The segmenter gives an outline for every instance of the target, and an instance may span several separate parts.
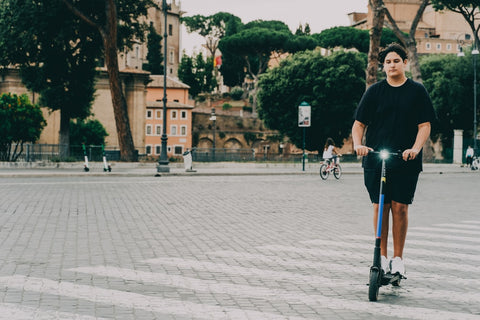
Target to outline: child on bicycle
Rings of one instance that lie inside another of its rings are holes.
[[[323,156],[322,156],[324,160],[330,163],[333,158],[333,163],[336,164],[337,162],[337,157],[341,155],[340,154],[338,150],[335,146],[333,139],[329,137],[326,141],[323,152]]]

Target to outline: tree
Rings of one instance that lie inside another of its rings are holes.
[[[327,137],[331,137],[340,145],[350,134],[353,114],[359,99],[364,91],[365,87],[365,67],[366,63],[365,54],[351,52],[337,51],[328,56],[322,56],[321,51],[303,51],[295,54],[283,60],[278,67],[271,69],[260,77],[258,97],[259,109],[259,116],[270,129],[278,130],[281,134],[285,135],[298,147],[302,147],[302,130],[298,126],[298,105],[304,100],[312,106],[312,126],[306,129],[307,136],[306,143],[306,148],[310,150],[321,150]]]
[[[60,151],[61,156],[67,156],[69,141],[69,126],[71,118],[86,118],[89,114],[95,91],[96,59],[100,56],[99,37],[95,37],[91,28],[83,24],[64,7],[54,2],[39,2],[35,3],[15,0],[9,0],[0,7],[0,40],[6,44],[20,43],[20,47],[12,47],[8,45],[1,46],[0,53],[1,61],[5,64],[17,65],[20,70],[22,81],[29,90],[40,94],[40,106],[47,106],[51,111],[60,110],[60,120],[59,141],[61,146]],[[25,15],[34,15],[36,19],[25,19]]]
[[[408,35],[405,35],[399,28],[396,22],[387,8],[384,10],[392,29],[399,39],[404,46],[409,52],[410,69],[412,74],[412,78],[418,82],[422,82],[422,77],[419,62],[416,43],[415,36],[416,30],[419,23],[427,6],[430,2],[430,0],[421,0],[420,5],[412,22]]]
[[[101,122],[95,119],[90,119],[88,120],[82,120],[72,121],[71,126],[71,144],[77,146],[84,144],[89,145],[105,145],[105,139],[108,135],[104,127]]]
[[[0,95],[0,133],[0,160],[5,161],[16,161],[23,151],[23,146],[25,142],[36,142],[39,138],[43,128],[46,124],[42,111],[38,106],[32,105],[26,95],[9,94]]]
[[[105,62],[109,78],[110,88],[120,150],[121,159],[125,161],[136,161],[136,154],[130,127],[126,100],[123,92],[118,63],[118,47],[131,45],[134,38],[143,41],[146,28],[145,23],[140,18],[147,15],[147,9],[156,5],[153,0],[138,0],[134,1],[122,0],[115,1],[111,0],[86,1],[76,0],[61,0],[73,13],[85,23],[94,28],[100,35],[102,39],[105,58]]]
[[[213,57],[208,57],[206,62],[201,51],[194,59],[184,54],[182,57],[179,67],[178,74],[181,81],[190,86],[189,92],[192,97],[196,97],[200,93],[211,92],[216,87],[217,83],[215,78],[213,75]]]
[[[476,42],[477,48],[480,42],[479,34],[480,26],[479,20],[480,2],[477,0],[431,0],[433,7],[437,10],[442,10],[447,9],[457,13],[461,14],[470,27],[474,36]]]
[[[252,91],[253,103],[253,114],[256,114],[256,92],[258,79],[259,75],[263,73],[267,69],[271,54],[275,51],[283,51],[285,46],[291,34],[285,32],[262,28],[254,27],[256,28],[247,29],[228,37],[224,37],[219,44],[220,51],[231,54],[235,54],[243,57],[248,75],[253,79],[254,87]]]
[[[241,19],[229,13],[223,12],[219,12],[211,16],[196,15],[189,17],[182,17],[181,21],[186,27],[188,33],[197,32],[207,41],[205,45],[211,56],[215,56],[217,49],[219,40],[224,36],[229,23],[241,24]]]
[[[349,49],[350,48],[354,48],[363,53],[368,53],[369,47],[369,31],[359,29],[352,27],[339,26],[323,30],[321,33],[312,35],[318,41],[318,45],[324,48],[331,49],[338,47]],[[398,41],[398,39],[390,29],[384,28],[381,35],[380,45],[383,46],[392,42]]]
[[[245,77],[244,63],[244,59],[240,56],[233,53],[226,52],[222,52],[222,64],[219,69],[219,70],[222,75],[224,84],[231,87],[240,86],[243,84]],[[243,28],[243,24],[231,17],[227,25],[225,32],[226,37],[233,35],[237,33]]]
[[[463,129],[467,136],[472,136],[472,121],[473,106],[471,93],[473,90],[473,70],[471,66],[471,52],[466,52],[465,58],[460,58],[454,55],[434,55],[424,56],[421,60],[421,71],[424,76],[424,84],[429,93],[437,115],[438,124],[432,127],[434,136],[442,138],[443,147],[451,147],[453,138],[453,129]],[[476,72],[480,72],[479,66]]]
[[[143,67],[144,70],[149,71],[154,75],[163,75],[164,71],[163,62],[162,47],[161,42],[163,37],[157,33],[153,25],[150,25],[148,34],[147,39],[147,57],[146,57],[148,61]]]
[[[366,74],[366,86],[368,87],[376,82],[377,82],[377,74],[379,63],[378,59],[382,33],[384,23],[385,15],[385,7],[382,0],[369,0],[369,5],[373,13],[372,24],[370,31],[367,71]]]

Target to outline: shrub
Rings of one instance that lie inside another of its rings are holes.
[[[230,91],[230,96],[231,96],[233,100],[241,100],[244,93],[243,89],[237,86],[237,87],[232,88],[231,93]]]

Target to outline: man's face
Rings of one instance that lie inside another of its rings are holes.
[[[396,52],[389,52],[385,58],[383,67],[387,77],[396,77],[403,76],[405,72],[406,64],[406,59],[404,62],[402,59]]]

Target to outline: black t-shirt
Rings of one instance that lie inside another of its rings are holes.
[[[423,85],[408,78],[405,83],[398,87],[392,87],[385,79],[369,87],[362,97],[355,114],[355,120],[367,125],[366,134],[366,146],[371,147],[376,151],[385,150],[392,152],[402,151],[412,148],[415,142],[418,131],[418,125],[427,122],[432,123],[435,119],[435,113],[429,96]],[[415,159],[406,162],[398,158],[390,158],[387,167],[419,173],[422,169],[422,151]],[[377,168],[381,162],[376,154],[369,154],[363,161],[363,167],[367,169]]]

